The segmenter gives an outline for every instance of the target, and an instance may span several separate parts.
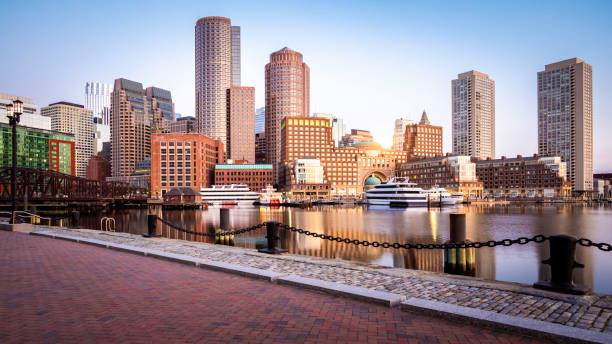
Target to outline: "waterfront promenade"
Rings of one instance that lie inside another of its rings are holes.
[[[159,342],[254,343],[271,342],[294,343],[418,343],[537,343],[541,341],[464,324],[359,301],[214,271],[198,269],[181,264],[60,240],[0,231],[0,316],[3,320],[0,326],[0,343],[54,343],[123,342],[144,343]]]

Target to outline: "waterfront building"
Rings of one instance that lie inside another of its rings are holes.
[[[76,175],[76,169],[75,138],[73,134],[49,130],[28,127],[19,125],[17,128],[17,166],[21,167],[55,171],[71,175]],[[0,123],[0,167],[12,167],[12,127],[4,123]]]
[[[329,120],[324,118],[303,117],[286,117],[283,121],[281,127],[281,154],[283,166],[282,171],[283,178],[282,183],[286,189],[292,190],[297,182],[294,172],[296,160],[307,158],[320,160],[324,168],[325,182],[330,184],[331,194],[357,195],[359,191],[357,176],[357,148],[335,148],[331,136],[331,126]]]
[[[470,197],[482,197],[483,193],[483,182],[479,181],[476,174],[476,165],[469,156],[455,156],[447,155],[414,160],[403,163],[398,166],[397,174],[402,177],[407,177],[412,182],[417,183],[420,188],[427,189],[437,187],[441,187],[453,192],[458,192]]]
[[[293,175],[295,178],[295,182],[291,184],[291,188],[288,190],[289,194],[295,198],[315,198],[313,199],[327,198],[330,194],[331,189],[330,185],[326,180],[323,167],[319,159],[303,158],[305,159],[296,159],[293,165],[294,165]]]
[[[191,116],[183,116],[177,118],[173,121],[167,123],[167,133],[185,133],[196,132],[196,121],[195,117]]]
[[[334,142],[334,147],[339,147],[340,142],[346,133],[346,128],[342,119],[336,117],[331,114],[317,113],[313,113],[313,117],[325,118],[329,119],[332,127],[332,138]]]
[[[482,159],[495,158],[495,82],[486,74],[474,70],[457,75],[458,79],[452,80],[452,120],[453,154],[470,156]]]
[[[353,147],[357,143],[368,142],[372,142],[374,141],[373,137],[370,132],[371,131],[356,129],[352,129],[350,134],[343,135],[341,142],[339,143],[339,147]]]
[[[85,99],[84,108],[92,110],[94,118],[97,119],[96,123],[103,125],[110,125],[110,95],[112,91],[111,85],[99,82],[86,82],[85,87]]]
[[[89,160],[87,165],[86,178],[90,180],[105,181],[107,177],[111,176],[111,170],[110,163],[102,157],[98,155],[93,155]]]
[[[538,72],[538,153],[543,156],[558,156],[567,163],[568,173],[567,177],[572,186],[572,190],[577,193],[589,192],[593,191],[593,94],[592,67],[578,57],[546,65],[544,71]]]
[[[52,130],[72,134],[75,138],[76,176],[84,178],[86,175],[87,163],[89,159],[94,153],[93,113],[92,110],[86,109],[81,105],[62,101],[62,102],[53,103],[46,107],[41,108],[41,116],[51,117],[51,126]]]
[[[424,110],[419,124],[407,124],[405,127],[405,137],[403,141],[403,150],[407,152],[409,158],[426,158],[439,156],[443,155],[443,136],[442,127],[431,125]]]
[[[523,157],[519,155],[515,158],[507,158],[503,156],[499,159],[476,160],[476,174],[479,180],[483,182],[484,196],[529,197],[562,197],[569,196],[571,192],[571,185],[566,178],[566,163],[559,157],[542,157],[535,154],[531,157]]]
[[[260,192],[268,185],[273,184],[273,168],[271,164],[217,164],[215,167],[215,174],[214,185],[246,184],[251,191]]]
[[[243,160],[251,163],[255,163],[255,144],[254,140],[255,136],[255,91],[254,87],[246,87],[232,86],[228,91],[228,113],[229,117],[228,124],[228,130],[229,142],[227,155],[228,159],[237,160]]]
[[[0,123],[9,123],[9,119],[6,115],[6,106],[10,104],[12,105],[14,100],[19,100],[23,102],[23,113],[20,117],[20,123],[18,125],[47,130],[51,130],[51,118],[39,115],[37,113],[38,108],[32,99],[3,93],[0,93]]]
[[[258,164],[262,163],[266,163],[267,159],[266,158],[266,149],[267,149],[266,145],[265,132],[259,132],[261,133],[256,133],[255,138],[255,162]]]
[[[200,133],[169,133],[161,134],[157,133],[151,136],[151,196],[158,198],[163,196],[166,192],[175,187],[190,187],[198,192],[201,188],[208,187],[214,183],[214,177],[215,165],[223,163],[223,141],[212,139]]]
[[[150,113],[153,120],[152,132],[160,132],[167,133],[169,125],[175,120],[174,104],[172,101],[171,93],[170,91],[155,87],[148,87],[145,91],[147,101],[147,105],[150,109]]]
[[[255,130],[256,134],[265,132],[265,107],[260,107],[262,108],[257,108],[255,112]]]
[[[236,87],[241,86],[241,39],[240,26],[231,26],[231,61],[232,83],[231,85]]]
[[[358,157],[357,164],[358,178],[360,189],[359,191],[365,191],[366,180],[373,177],[382,182],[387,181],[396,175],[397,166],[402,163],[408,161],[408,155],[406,151],[389,149],[383,149],[381,145],[375,142],[367,143],[356,143],[354,147],[358,150]]]
[[[281,182],[280,170],[282,165],[281,150],[281,125],[286,117],[308,116],[310,112],[310,71],[308,65],[304,63],[302,54],[286,47],[278,51],[274,52],[270,55],[270,61],[265,67],[265,117],[265,127],[267,146],[267,161],[274,166],[274,182]]]
[[[394,150],[404,150],[404,141],[406,129],[406,125],[413,124],[415,123],[411,120],[400,118],[395,120],[395,124],[394,128],[392,148]]]
[[[226,149],[228,146],[227,125],[228,121],[227,114],[227,91],[232,85],[232,30],[230,18],[221,17],[204,17],[197,21],[195,27],[195,94],[196,102],[195,106],[198,131],[213,139],[222,141]]]

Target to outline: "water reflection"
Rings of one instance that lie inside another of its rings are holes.
[[[449,239],[449,212],[461,211],[466,213],[467,238],[473,241],[501,240],[506,238],[531,237],[535,235],[567,234],[589,238],[597,242],[612,242],[612,232],[606,229],[612,228],[612,210],[608,207],[590,207],[561,204],[557,205],[520,205],[498,206],[476,205],[452,209],[433,209],[419,208],[397,209],[366,207],[315,207],[307,209],[291,208],[238,208],[230,210],[230,228],[238,229],[273,220],[318,233],[354,239],[383,242],[442,243]],[[443,271],[444,260],[442,250],[399,250],[358,246],[315,238],[292,232],[281,231],[281,246],[292,253],[326,258],[352,260],[388,266],[439,272]],[[526,245],[514,245],[510,247],[482,248],[476,250],[476,276],[483,278],[529,283],[548,277],[549,268],[539,262],[548,257],[548,244],[530,243]],[[178,211],[180,210],[149,209],[113,210],[103,214],[82,216],[88,228],[99,228],[99,220],[103,215],[116,218],[118,230],[137,234],[146,232],[148,210],[169,221],[198,232],[212,232],[219,227],[219,209]],[[612,294],[612,279],[610,254],[593,248],[577,247],[577,261],[585,264],[586,269],[575,269],[575,282],[594,287],[595,291]],[[237,246],[253,248],[265,243],[265,228],[238,236],[235,240]],[[158,231],[166,237],[212,243],[212,238],[178,232],[158,222]]]

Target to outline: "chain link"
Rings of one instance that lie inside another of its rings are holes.
[[[593,246],[603,251],[609,252],[612,251],[612,245],[608,243],[595,243],[590,240],[591,239],[582,238],[577,240],[577,243],[582,246],[589,247]]]
[[[371,242],[366,240],[362,241],[355,239],[346,238],[323,234],[316,233],[284,224],[279,224],[280,228],[293,232],[327,240],[349,244],[377,247],[400,249],[415,249],[419,250],[424,249],[438,249],[461,248],[472,248],[504,246],[510,246],[514,244],[524,245],[530,242],[540,243],[548,240],[548,237],[541,235],[537,235],[531,238],[524,237],[520,237],[516,239],[506,239],[498,241],[491,240],[484,242],[445,243],[443,244],[434,243],[426,244],[397,243],[381,242],[375,241]]]
[[[217,233],[199,232],[192,231],[173,224],[166,220],[160,217],[157,217],[158,220],[163,223],[176,230],[190,234],[210,237],[212,238],[223,235],[236,235],[256,230],[260,228],[265,226],[265,223],[263,223],[242,229],[228,232]]]

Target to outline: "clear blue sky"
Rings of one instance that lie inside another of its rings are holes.
[[[311,69],[311,111],[332,113],[343,118],[350,128],[370,129],[379,143],[390,147],[394,119],[401,117],[417,120],[425,108],[432,123],[444,126],[444,149],[451,152],[451,81],[459,73],[474,69],[486,73],[496,81],[496,148],[498,156],[537,153],[537,118],[536,77],[545,64],[579,56],[594,67],[595,171],[612,171],[612,1],[533,1],[501,3],[497,1],[425,2],[342,1],[330,2],[298,1],[57,1],[12,1],[3,3],[3,16],[0,25],[4,46],[0,59],[0,91],[33,98],[40,107],[59,100],[82,103],[85,81],[111,82],[116,78],[122,77],[171,90],[178,112],[188,115],[194,113],[194,24],[199,17],[216,15],[230,17],[233,25],[242,26],[242,80],[244,86],[256,86],[256,107],[264,106],[264,68],[270,53],[286,46],[301,52]]]

